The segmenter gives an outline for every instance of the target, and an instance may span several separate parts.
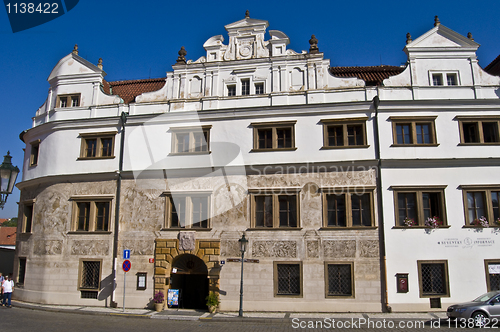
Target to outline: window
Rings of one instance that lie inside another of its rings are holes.
[[[500,144],[499,127],[500,117],[456,117],[459,122],[461,144]]]
[[[433,72],[430,72],[431,81],[433,86],[457,86],[458,84],[458,72],[441,72],[437,73]]]
[[[104,197],[100,198],[73,198],[73,231],[80,232],[108,232],[110,228],[111,208],[111,197]]]
[[[18,281],[18,285],[16,286],[19,286],[19,284],[24,285],[25,281],[26,271],[26,258],[21,258],[20,256],[19,261],[19,266]]]
[[[236,94],[236,85],[227,85],[227,90],[228,96],[235,96]]]
[[[302,297],[302,264],[299,262],[274,262],[274,294],[277,298],[279,296],[298,297]]]
[[[80,157],[79,159],[99,159],[114,158],[114,138],[117,132],[107,132],[103,133],[81,133],[80,136],[82,139]]]
[[[325,265],[325,275],[326,297],[354,297],[354,281],[353,274],[354,268],[352,262],[336,263],[330,263],[326,262]]]
[[[249,95],[250,93],[250,80],[248,79],[242,79],[241,82],[242,95]]]
[[[264,94],[264,83],[255,83],[255,94]]]
[[[294,129],[295,121],[289,121],[291,122],[271,123],[252,123],[251,125],[254,131],[254,147],[252,151],[264,151],[287,150],[295,150]]]
[[[70,95],[59,95],[57,98],[57,104],[59,108],[72,107],[76,107],[80,106],[80,94],[72,94]]]
[[[33,220],[34,210],[34,200],[23,203],[23,207],[22,226],[22,232],[25,233],[31,233],[32,231]]]
[[[450,297],[449,291],[448,272],[447,261],[417,261],[418,267],[419,279],[420,297]]]
[[[30,159],[30,166],[35,166],[38,164],[39,152],[40,140],[35,141],[30,143],[31,148]]]
[[[487,290],[488,292],[492,291],[496,291],[500,290],[500,261],[498,260],[485,260],[486,276]]]
[[[365,118],[343,119],[324,119],[320,121],[323,123],[323,148],[334,148],[357,147],[368,147],[366,137],[366,120],[369,118],[363,117]]]
[[[396,227],[430,227],[430,220],[437,216],[437,222],[440,227],[448,225],[446,221],[444,191],[445,186],[421,187],[405,187],[393,186],[395,202]]]
[[[393,146],[402,145],[437,145],[436,135],[434,121],[436,117],[414,117],[410,118],[406,117],[389,117],[393,125]]]
[[[210,225],[210,193],[193,193],[189,194],[181,193],[166,193],[166,228],[171,228],[176,229],[181,228],[204,229],[209,229]]]
[[[298,189],[294,189],[285,188],[278,192],[254,190],[249,190],[251,197],[251,204],[252,208],[251,217],[251,226],[254,228],[299,228],[299,200]]]
[[[172,146],[172,153],[177,154],[200,154],[209,153],[210,149],[210,132],[211,126],[204,126],[200,127],[172,128],[170,129],[173,133]]]
[[[81,293],[81,298],[90,298],[97,299],[98,292],[100,288],[101,272],[101,268],[102,260],[80,260],[78,289]]]
[[[358,193],[350,192],[348,188],[327,189],[323,189],[323,213],[324,227],[330,228],[361,227],[370,227],[374,226],[373,196],[372,194],[373,188],[370,187],[369,192]]]
[[[488,223],[488,226],[493,227],[500,227],[500,213],[499,208],[500,190],[500,186],[489,186],[485,188],[484,186],[461,186],[464,194],[465,217],[465,221],[466,226],[481,226],[479,218],[485,218]]]

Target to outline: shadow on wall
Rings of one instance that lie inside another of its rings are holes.
[[[101,287],[100,292],[98,296],[98,300],[101,301],[105,300],[105,307],[108,307],[109,305],[108,301],[110,301],[111,296],[113,289],[113,279],[111,274],[104,278],[101,282]]]

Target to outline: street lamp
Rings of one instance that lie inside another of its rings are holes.
[[[4,161],[0,166],[0,208],[3,209],[5,204],[7,200],[7,196],[12,193],[15,182],[20,171],[17,167],[12,165],[11,160],[10,152],[8,151],[4,157]]]
[[[245,234],[243,234],[242,238],[238,240],[240,245],[241,257],[241,274],[240,295],[240,300],[239,313],[239,317],[243,317],[243,311],[242,307],[243,303],[243,270],[244,258],[244,254],[247,248],[247,245],[248,241],[245,237]]]

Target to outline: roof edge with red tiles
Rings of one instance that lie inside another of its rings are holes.
[[[381,65],[379,66],[363,66],[341,67],[330,67],[329,70],[330,74],[337,77],[347,78],[351,78],[355,77],[365,81],[367,86],[382,85],[384,79],[397,75],[404,71],[407,68],[405,67],[386,65]]]

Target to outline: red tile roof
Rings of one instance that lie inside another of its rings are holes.
[[[356,77],[365,81],[367,86],[382,85],[383,80],[387,78],[401,73],[406,67],[391,66],[387,65],[382,65],[380,66],[349,67],[330,67],[329,70],[333,76],[346,78],[351,77]]]
[[[16,235],[17,227],[0,227],[0,245],[15,245],[16,243]]]
[[[125,103],[130,103],[135,101],[135,97],[143,93],[148,92],[160,90],[165,84],[166,78],[155,78],[153,79],[127,80],[108,82],[103,79],[103,91],[108,94],[117,95],[123,99]]]
[[[488,65],[483,69],[491,75],[500,76],[500,55],[495,59]]]

